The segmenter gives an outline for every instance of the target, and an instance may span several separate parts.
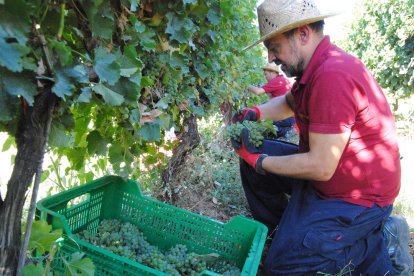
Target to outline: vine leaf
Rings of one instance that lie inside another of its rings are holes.
[[[82,65],[77,65],[73,67],[60,68],[56,69],[55,78],[55,84],[51,91],[64,100],[65,100],[65,96],[71,96],[75,87],[74,83],[87,83],[89,82],[86,71]]]
[[[220,12],[218,8],[213,8],[211,9],[210,9],[207,15],[208,20],[214,25],[218,25],[220,23],[221,15],[220,17]]]
[[[124,97],[100,83],[99,83],[92,88],[93,91],[102,96],[104,100],[108,105],[117,106],[121,105],[124,101]]]
[[[193,34],[197,31],[198,31],[198,27],[194,25],[194,24],[191,19],[187,18],[182,18],[178,17],[175,13],[171,12],[170,12],[166,14],[168,21],[166,32],[172,36],[170,38],[179,42],[180,43],[188,43],[193,40],[192,39]]]
[[[6,92],[10,95],[15,96],[23,96],[29,105],[33,105],[34,101],[34,97],[37,93],[36,86],[30,81],[32,78],[30,74],[23,73],[17,74],[13,74],[6,70],[2,70],[0,67],[0,88]]]
[[[5,122],[11,121],[14,118],[17,111],[17,105],[19,102],[17,98],[15,97],[10,96],[1,86],[1,81],[0,84],[0,121]]]
[[[108,88],[123,96],[124,98],[124,103],[128,104],[129,106],[133,107],[137,106],[137,101],[140,94],[139,87],[140,86],[136,84],[136,81],[138,81],[138,77],[141,74],[137,72],[129,78],[122,78],[113,86],[108,86]]]
[[[64,100],[65,100],[65,96],[70,96],[72,95],[72,91],[75,87],[73,83],[70,80],[65,74],[63,71],[59,70],[58,69],[55,75],[55,84],[52,89],[53,90],[51,91]]]
[[[146,141],[152,142],[150,141],[155,141],[159,142],[161,137],[160,136],[160,126],[159,124],[155,122],[150,122],[152,123],[147,123],[142,126],[138,131],[139,135]]]
[[[138,34],[139,40],[140,45],[142,46],[144,50],[155,50],[157,45],[157,43],[154,38],[156,35],[156,34],[153,30],[149,29],[147,29],[143,32]]]
[[[110,53],[103,47],[100,47],[95,50],[94,68],[101,81],[107,82],[108,84],[113,85],[119,80],[121,72],[121,68],[120,64],[116,60],[116,56]]]
[[[119,164],[125,160],[124,155],[124,150],[121,144],[117,143],[118,142],[113,142],[109,148],[109,149],[108,153],[110,161],[113,164]]]
[[[15,149],[16,147],[15,141],[14,137],[10,136],[8,136],[8,137],[4,143],[3,145],[2,152],[4,152],[10,149],[12,145],[13,146],[14,146]]]
[[[29,9],[24,1],[8,1],[4,7],[0,6],[0,38],[15,38],[19,44],[24,45],[28,39],[26,35],[30,30],[29,18],[26,12],[31,9]]]
[[[134,67],[136,68],[121,68],[120,71],[120,75],[124,77],[131,77],[134,73],[138,71],[138,68]]]
[[[190,4],[193,5],[197,4],[197,0],[182,0],[184,5]]]
[[[45,275],[45,273],[43,265],[41,263],[37,263],[37,264],[32,263],[30,264],[25,266],[22,271],[23,272],[23,276],[38,275]],[[46,275],[53,275],[49,268],[49,270],[48,273]]]
[[[49,145],[56,147],[63,147],[61,148],[67,147],[74,144],[74,138],[65,133],[65,129],[63,125],[59,123],[52,123],[49,136]]]
[[[209,71],[206,65],[202,63],[196,62],[194,65],[196,71],[200,77],[200,78],[204,80],[205,79],[209,76]]]
[[[29,250],[33,250],[36,249],[37,254],[43,254],[48,251],[49,251],[52,245],[58,238],[62,237],[62,229],[57,229],[52,231],[52,226],[47,224],[47,222],[42,220],[34,221],[33,224],[29,244]]]
[[[65,276],[75,276],[90,275],[94,275],[95,270],[95,266],[90,258],[84,258],[85,254],[86,253],[76,252],[72,254],[72,257],[70,262],[66,264],[65,271]]]
[[[96,1],[95,0],[93,4],[92,1],[84,1],[88,4],[85,5],[87,16],[90,21],[90,25],[92,30],[93,36],[109,40],[112,38],[113,29],[114,21],[113,15],[111,9],[109,5],[109,1]]]
[[[80,147],[71,147],[67,149],[66,154],[67,157],[70,162],[73,169],[75,170],[79,170],[84,166],[85,160],[85,159],[87,156],[86,148]]]
[[[73,58],[71,48],[67,46],[64,42],[62,42],[52,39],[50,39],[49,42],[52,47],[56,52],[59,58],[59,60],[62,66],[70,65],[72,62]]]
[[[15,43],[8,43],[4,40],[5,39],[0,37],[0,65],[5,67],[14,72],[21,72],[23,68],[22,63],[22,58],[30,52],[30,49],[24,45]]]
[[[88,153],[91,155],[95,154],[105,156],[107,152],[107,147],[108,143],[97,130],[93,130],[95,131],[90,132],[87,137],[88,149]]]
[[[115,54],[117,62],[120,64],[120,74],[121,76],[129,78],[130,77],[143,67],[141,62],[135,57],[131,56],[131,57],[126,56],[128,55],[122,55],[120,51],[117,51],[116,56]],[[134,52],[130,53],[133,54],[133,53]]]
[[[81,89],[81,95],[78,97],[77,102],[89,103],[92,97],[92,91],[91,87],[85,87]]]
[[[37,71],[37,67],[36,62],[33,58],[25,56],[26,57],[22,57],[22,61],[21,61],[23,68],[31,71],[35,72]]]
[[[186,56],[182,55],[177,52],[173,52],[170,58],[170,66],[174,68],[178,68],[177,67],[181,69],[184,74],[189,73],[188,62],[189,64],[189,58]]]

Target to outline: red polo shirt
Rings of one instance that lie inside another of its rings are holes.
[[[267,94],[272,98],[284,95],[289,91],[291,90],[292,86],[291,82],[286,78],[282,75],[279,75],[269,81],[266,85],[262,86],[262,90],[263,88]]]
[[[313,181],[312,184],[319,195],[324,198],[333,198],[364,206],[370,207],[374,204],[381,206],[392,204],[399,191],[401,174],[400,159],[394,120],[389,105],[381,88],[361,61],[332,44],[327,36],[319,44],[300,80],[294,84],[292,91],[296,102],[295,115],[300,132],[300,152],[309,152],[309,132],[325,134],[339,134],[351,129],[350,138],[345,148],[333,177],[328,181]]]

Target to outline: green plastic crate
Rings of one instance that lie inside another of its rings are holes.
[[[126,181],[116,176],[107,176],[44,199],[37,203],[37,219],[45,220],[55,228],[63,228],[66,235],[60,247],[60,252],[69,260],[72,253],[80,251],[84,253],[95,262],[95,275],[168,275],[166,274],[93,245],[75,237],[74,234],[86,229],[96,233],[99,222],[105,219],[117,219],[134,224],[140,229],[147,238],[148,242],[164,250],[168,249],[177,243],[186,245],[190,251],[200,254],[216,253],[226,259],[235,263],[241,269],[241,275],[256,275],[267,234],[267,228],[261,223],[241,216],[237,216],[225,224],[155,200],[142,195],[137,182],[130,180]],[[65,271],[61,258],[56,258],[53,263],[54,270]],[[211,271],[205,271],[199,275],[219,275]]]

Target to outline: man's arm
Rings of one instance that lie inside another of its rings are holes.
[[[260,95],[265,93],[265,90],[263,88],[251,85],[247,88],[250,92],[251,92],[257,95]]]
[[[321,181],[326,181],[330,179],[334,173],[350,136],[350,131],[339,134],[322,134],[310,132],[309,135],[310,142],[309,140],[310,152],[284,156],[270,156],[263,158],[262,167],[266,172],[297,178]]]
[[[292,96],[291,92],[289,92],[283,96],[276,97],[265,103],[257,107],[260,109],[260,113],[261,113],[260,119],[269,119],[275,121],[276,121],[288,118],[292,116],[293,116]]]

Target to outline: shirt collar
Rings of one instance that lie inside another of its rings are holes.
[[[303,85],[307,83],[314,73],[319,66],[323,63],[324,59],[322,58],[323,56],[330,47],[331,46],[330,39],[330,38],[327,34],[321,41],[315,50],[302,76],[298,82]]]

